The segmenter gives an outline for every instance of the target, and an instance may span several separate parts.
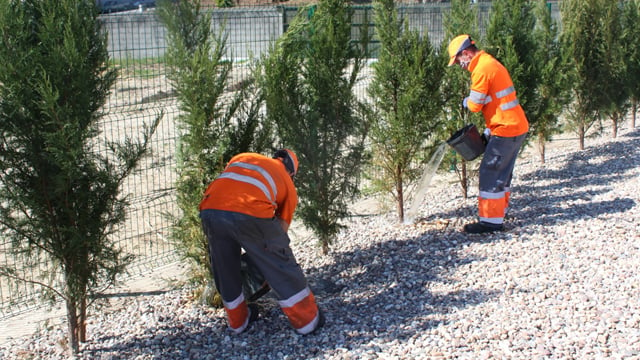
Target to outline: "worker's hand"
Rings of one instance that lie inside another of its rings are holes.
[[[463,108],[469,109],[468,108],[468,103],[467,105],[469,97],[467,97],[463,99],[462,104]]]
[[[481,138],[484,145],[486,146],[489,140],[491,133],[490,129],[489,128],[485,128],[485,129],[481,135]]]

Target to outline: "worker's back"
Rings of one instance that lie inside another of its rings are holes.
[[[294,184],[281,161],[257,153],[242,153],[233,157],[229,162],[223,173],[209,185],[200,204],[200,210],[211,209],[237,212],[260,218],[272,218],[276,215],[290,224],[298,199]]]

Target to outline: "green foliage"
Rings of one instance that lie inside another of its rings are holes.
[[[102,116],[101,110],[117,77],[117,73],[109,64],[106,36],[101,27],[94,1],[60,0],[29,0],[19,1],[1,0],[0,5],[0,163],[0,230],[12,240],[12,251],[35,261],[30,265],[48,272],[39,284],[66,301],[71,351],[78,352],[78,341],[84,341],[88,301],[92,294],[113,284],[130,259],[113,242],[110,237],[125,218],[126,198],[121,195],[121,185],[147,151],[149,139],[157,127],[159,117],[144,132],[142,142],[127,138],[107,143],[107,152],[99,155],[94,147],[99,141],[99,122]],[[0,273],[19,279],[19,270],[2,266]]]
[[[527,115],[532,120],[530,132],[536,139],[541,158],[541,163],[545,163],[545,143],[550,140],[552,135],[560,133],[562,129],[559,122],[559,117],[564,107],[568,104],[570,88],[568,74],[568,61],[563,55],[560,47],[559,34],[556,22],[552,18],[546,0],[537,0],[534,12],[536,19],[536,24],[533,35],[535,40],[535,49],[533,65],[537,74],[537,88],[534,102],[528,102]]]
[[[579,135],[580,149],[584,149],[584,142],[587,132],[592,128],[600,124],[603,109],[609,104],[609,97],[605,85],[609,80],[610,74],[607,70],[607,50],[609,46],[606,42],[608,37],[608,27],[605,21],[605,11],[608,0],[566,0],[561,3],[562,24],[561,41],[563,51],[569,59],[573,101],[567,109],[567,118],[569,129]]]
[[[638,84],[640,77],[640,47],[637,46],[637,39],[640,39],[640,0],[629,0],[624,3],[622,18],[622,32],[621,41],[624,52],[627,84],[626,85],[629,91],[629,95],[631,103],[632,122],[631,126],[635,128],[636,120],[636,116],[640,99],[640,87]]]
[[[469,74],[467,70],[463,70],[458,66],[447,66],[449,58],[447,48],[450,41],[459,34],[468,34],[479,44],[479,35],[478,12],[476,7],[470,6],[468,0],[452,0],[450,12],[444,15],[444,22],[445,40],[441,45],[440,54],[445,74],[441,92],[444,103],[444,115],[445,119],[439,130],[439,137],[446,139],[467,124],[474,123],[481,130],[484,126],[484,119],[480,113],[471,113],[462,107],[462,100],[469,95]],[[460,181],[462,194],[466,199],[469,180],[467,174],[467,162],[453,151],[447,154],[443,161],[443,166],[451,169],[455,169]]]
[[[235,5],[233,0],[216,0],[216,4],[218,7],[225,8],[234,7]]]
[[[296,152],[299,158],[300,166],[296,181],[300,197],[299,214],[304,224],[314,231],[326,253],[334,235],[338,233],[341,227],[339,221],[348,215],[347,201],[357,192],[361,166],[364,159],[364,142],[368,127],[367,109],[354,97],[354,86],[364,58],[363,50],[368,39],[367,30],[362,31],[361,43],[352,43],[350,36],[352,11],[347,2],[340,0],[321,0],[314,12],[304,7],[293,21],[287,31],[277,42],[263,61],[261,84],[264,89],[268,116],[276,125],[282,143]]]
[[[493,55],[508,69],[517,92],[518,99],[526,114],[530,123],[534,124],[537,120],[535,107],[540,104],[538,88],[539,80],[538,62],[535,56],[536,52],[536,44],[534,36],[535,17],[532,9],[533,3],[528,0],[493,0],[490,18],[486,33],[486,41],[485,50]]]
[[[623,37],[619,34],[623,34],[623,8],[615,2],[605,2],[603,12],[603,25],[606,44],[605,49],[605,66],[602,70],[609,74],[609,80],[603,86],[608,97],[608,101],[603,107],[603,115],[608,117],[612,123],[612,129],[613,137],[617,137],[617,131],[620,124],[624,119],[630,105],[630,99],[631,87],[637,86],[629,81],[627,69],[627,57],[628,45],[623,42]]]
[[[373,144],[375,164],[382,167],[382,176],[376,183],[394,196],[397,206],[399,220],[404,221],[404,211],[405,189],[420,176],[419,168],[415,164],[424,157],[428,151],[429,145],[433,145],[435,134],[441,120],[442,102],[440,90],[443,73],[441,59],[436,53],[427,36],[421,38],[417,32],[408,30],[407,23],[399,19],[393,0],[380,0],[374,2],[376,30],[381,46],[377,64],[373,64],[374,78],[369,88],[376,110],[370,134]],[[425,139],[431,138],[431,144]]]
[[[178,249],[184,257],[192,262],[192,280],[202,284],[207,283],[211,278],[206,237],[201,229],[198,206],[208,183],[221,172],[232,156],[238,153],[250,151],[260,152],[270,148],[272,141],[272,132],[259,111],[263,96],[251,79],[232,84],[233,63],[225,59],[226,41],[223,30],[215,34],[212,29],[210,13],[203,11],[199,2],[182,0],[174,3],[166,0],[159,3],[158,16],[167,29],[169,78],[177,93],[181,113],[177,120],[180,133],[177,155],[178,159],[177,202],[182,214],[175,218],[172,235]]]

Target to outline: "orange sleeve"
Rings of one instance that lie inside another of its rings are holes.
[[[283,199],[279,199],[278,204],[278,208],[276,212],[276,216],[277,216],[286,222],[290,225],[293,218],[293,215],[297,206],[298,200],[297,192],[293,182],[291,178],[287,174],[286,178],[283,178],[284,182],[285,191],[285,195]]]
[[[482,111],[486,127],[491,129],[492,135],[508,137],[518,136],[527,132],[529,128],[528,120],[519,102],[515,88],[509,73],[505,67],[497,60],[487,53],[482,51],[473,59],[469,67],[471,74],[471,83],[469,99],[467,105],[470,111],[475,112]]]

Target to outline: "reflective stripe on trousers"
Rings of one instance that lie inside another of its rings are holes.
[[[506,209],[508,205],[510,194],[510,185],[512,178],[512,174],[519,150],[527,134],[514,137],[508,137],[490,136],[480,167],[479,182],[478,217],[480,221],[498,225],[503,223]]]
[[[485,192],[481,191],[478,200],[478,208],[479,220],[485,222],[495,224],[502,224],[504,216],[506,201],[505,191],[495,193]]]
[[[228,302],[223,301],[224,307],[227,315],[229,326],[234,333],[240,333],[245,330],[248,324],[249,318],[249,312],[248,307],[243,294],[241,293],[239,297],[232,301]]]
[[[307,334],[315,329],[319,320],[319,313],[314,296],[310,289],[307,286],[305,289],[287,299],[281,300],[278,302],[282,310],[289,320],[293,328],[300,334]]]

